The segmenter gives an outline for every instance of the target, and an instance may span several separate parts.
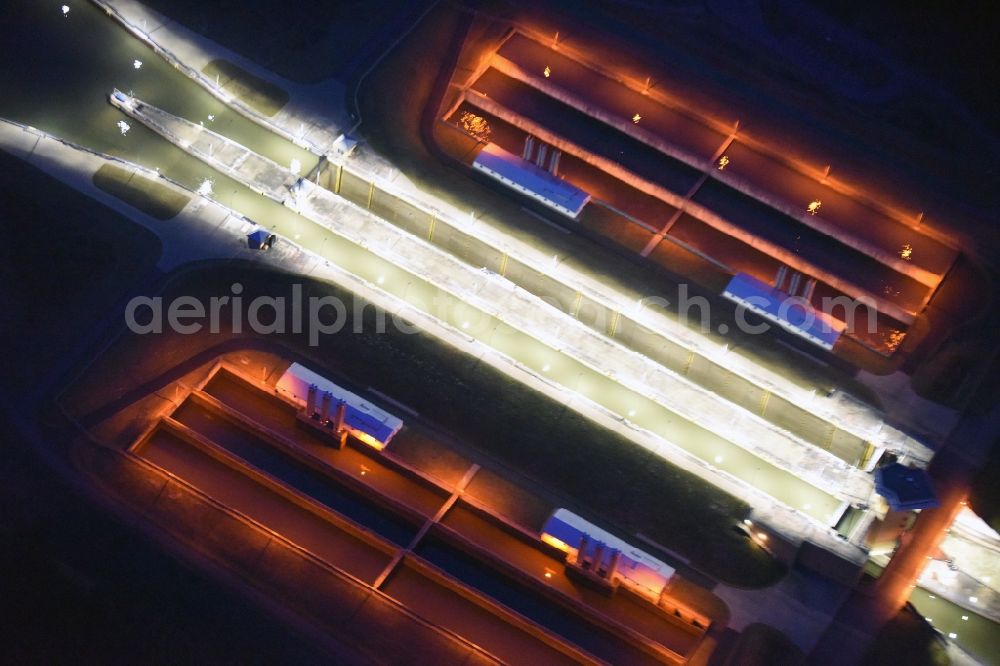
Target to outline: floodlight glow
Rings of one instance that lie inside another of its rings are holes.
[[[550,365],[546,362],[545,366],[542,371],[547,373],[550,369]],[[553,257],[553,263],[557,265],[558,261],[557,257]],[[469,322],[465,322],[465,324],[461,326],[463,327],[461,328],[466,328],[469,326]],[[474,213],[470,213],[470,219],[475,220],[475,218]],[[633,413],[634,415],[634,410],[630,410],[630,417]],[[572,270],[572,266],[571,266],[566,270]],[[377,281],[381,284],[382,280],[381,279]],[[719,456],[719,459],[721,459],[721,456]],[[544,263],[542,262],[537,262],[540,263]],[[719,461],[718,459],[717,462]]]
[[[569,552],[570,548],[567,544],[557,538],[545,533],[540,536],[541,540],[549,545],[554,547],[565,552]]]

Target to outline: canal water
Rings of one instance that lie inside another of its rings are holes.
[[[7,0],[4,4],[4,21],[0,33],[0,49],[6,62],[0,69],[0,116],[32,126],[78,144],[152,168],[194,190],[206,179],[213,180],[213,197],[261,222],[288,212],[281,206],[268,201],[190,156],[112,107],[106,99],[115,86],[163,109],[206,126],[245,145],[285,166],[298,159],[305,174],[316,164],[319,158],[236,113],[166,62],[91,3],[80,0],[66,0],[69,12],[63,16],[60,3],[31,0]],[[124,135],[116,124],[124,119],[131,127]]]

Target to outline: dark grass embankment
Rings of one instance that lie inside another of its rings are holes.
[[[299,0],[276,2],[272,0],[242,0],[238,2],[205,2],[201,0],[146,0],[144,4],[289,80],[306,84],[318,83],[342,72],[370,42],[379,38],[384,28],[410,9],[413,3],[406,0],[381,0],[374,2],[363,0],[342,0],[335,2],[323,0]]]

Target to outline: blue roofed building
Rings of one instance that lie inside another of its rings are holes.
[[[379,449],[384,448],[403,425],[403,421],[315,372],[297,363],[293,363],[278,381],[275,387],[276,393],[303,407],[307,403],[310,387],[315,387],[319,394],[330,393],[334,404],[342,403],[345,405],[344,424],[353,436],[369,445]]]
[[[906,466],[895,462],[875,470],[876,492],[885,498],[890,507],[894,511],[905,511],[934,508],[939,505],[929,477],[925,470]]]
[[[816,309],[805,298],[792,295],[745,273],[738,273],[729,282],[722,294],[725,298],[745,307],[749,310],[784,329],[825,349],[831,350],[846,327],[844,323],[831,316]]]
[[[495,144],[490,143],[485,146],[473,162],[473,168],[486,174],[512,188],[575,220],[590,200],[590,194],[528,161],[501,148]]]

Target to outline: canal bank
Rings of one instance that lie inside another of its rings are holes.
[[[709,359],[732,375],[735,381],[752,384],[754,388],[777,398],[785,405],[809,405],[809,415],[797,415],[784,420],[792,422],[818,417],[853,438],[904,451],[925,462],[931,455],[927,446],[886,423],[884,414],[840,391],[835,396],[823,382],[802,374],[802,367],[777,367],[749,348],[746,355],[727,340],[722,355],[719,351],[720,339],[690,323],[635,304],[649,293],[638,293],[607,275],[595,275],[560,259],[557,251],[555,262],[550,248],[536,239],[527,242],[516,233],[477,214],[455,208],[451,203],[418,190],[402,173],[368,150],[347,159],[334,155],[333,162],[341,163],[369,187],[388,193],[391,198],[398,198],[404,211],[393,212],[404,217],[411,208],[438,220],[438,233],[460,231],[458,235],[471,234],[511,262],[541,269],[540,281],[565,287],[570,293],[607,316],[621,321],[619,329],[631,327],[652,331],[665,345],[695,354],[701,360]],[[220,56],[236,60],[239,56],[129,0],[99,0],[100,5],[114,10],[113,16],[134,33],[142,33],[142,22],[154,20],[161,26],[145,37],[180,67],[188,67],[177,58],[188,53],[194,66]],[[291,104],[305,107],[309,113],[298,120],[293,116],[270,119],[244,106],[240,108],[251,120],[293,139],[299,125],[313,122],[313,110],[322,108],[332,133],[339,132],[341,111],[314,90],[295,89],[290,83]],[[948,418],[920,418],[921,431],[941,441],[953,422]],[[287,85],[283,80],[257,65],[244,61],[247,71],[276,85]],[[199,75],[195,80],[215,96],[226,97],[210,77]]]
[[[819,454],[764,421],[752,418],[715,395],[695,387],[642,356],[608,340],[574,318],[554,310],[494,274],[478,271],[378,218],[352,208],[348,216],[339,197],[308,182],[297,182],[288,171],[215,133],[116,92],[112,101],[130,115],[216,168],[231,174],[249,187],[302,213],[307,219],[338,234],[427,283],[436,291],[432,312],[540,374],[622,418],[630,418],[634,428],[650,430],[711,466],[709,470],[753,483],[789,505],[829,526],[843,506],[788,482],[780,469],[848,502],[868,503],[872,489],[870,475],[826,454]],[[458,307],[467,304],[473,309],[457,317],[454,308],[440,309],[443,294]],[[671,459],[668,446],[653,449]],[[392,283],[381,277],[383,288],[393,291]],[[741,455],[740,446],[753,455]],[[662,418],[672,426],[664,430]],[[837,481],[827,485],[832,474]]]

